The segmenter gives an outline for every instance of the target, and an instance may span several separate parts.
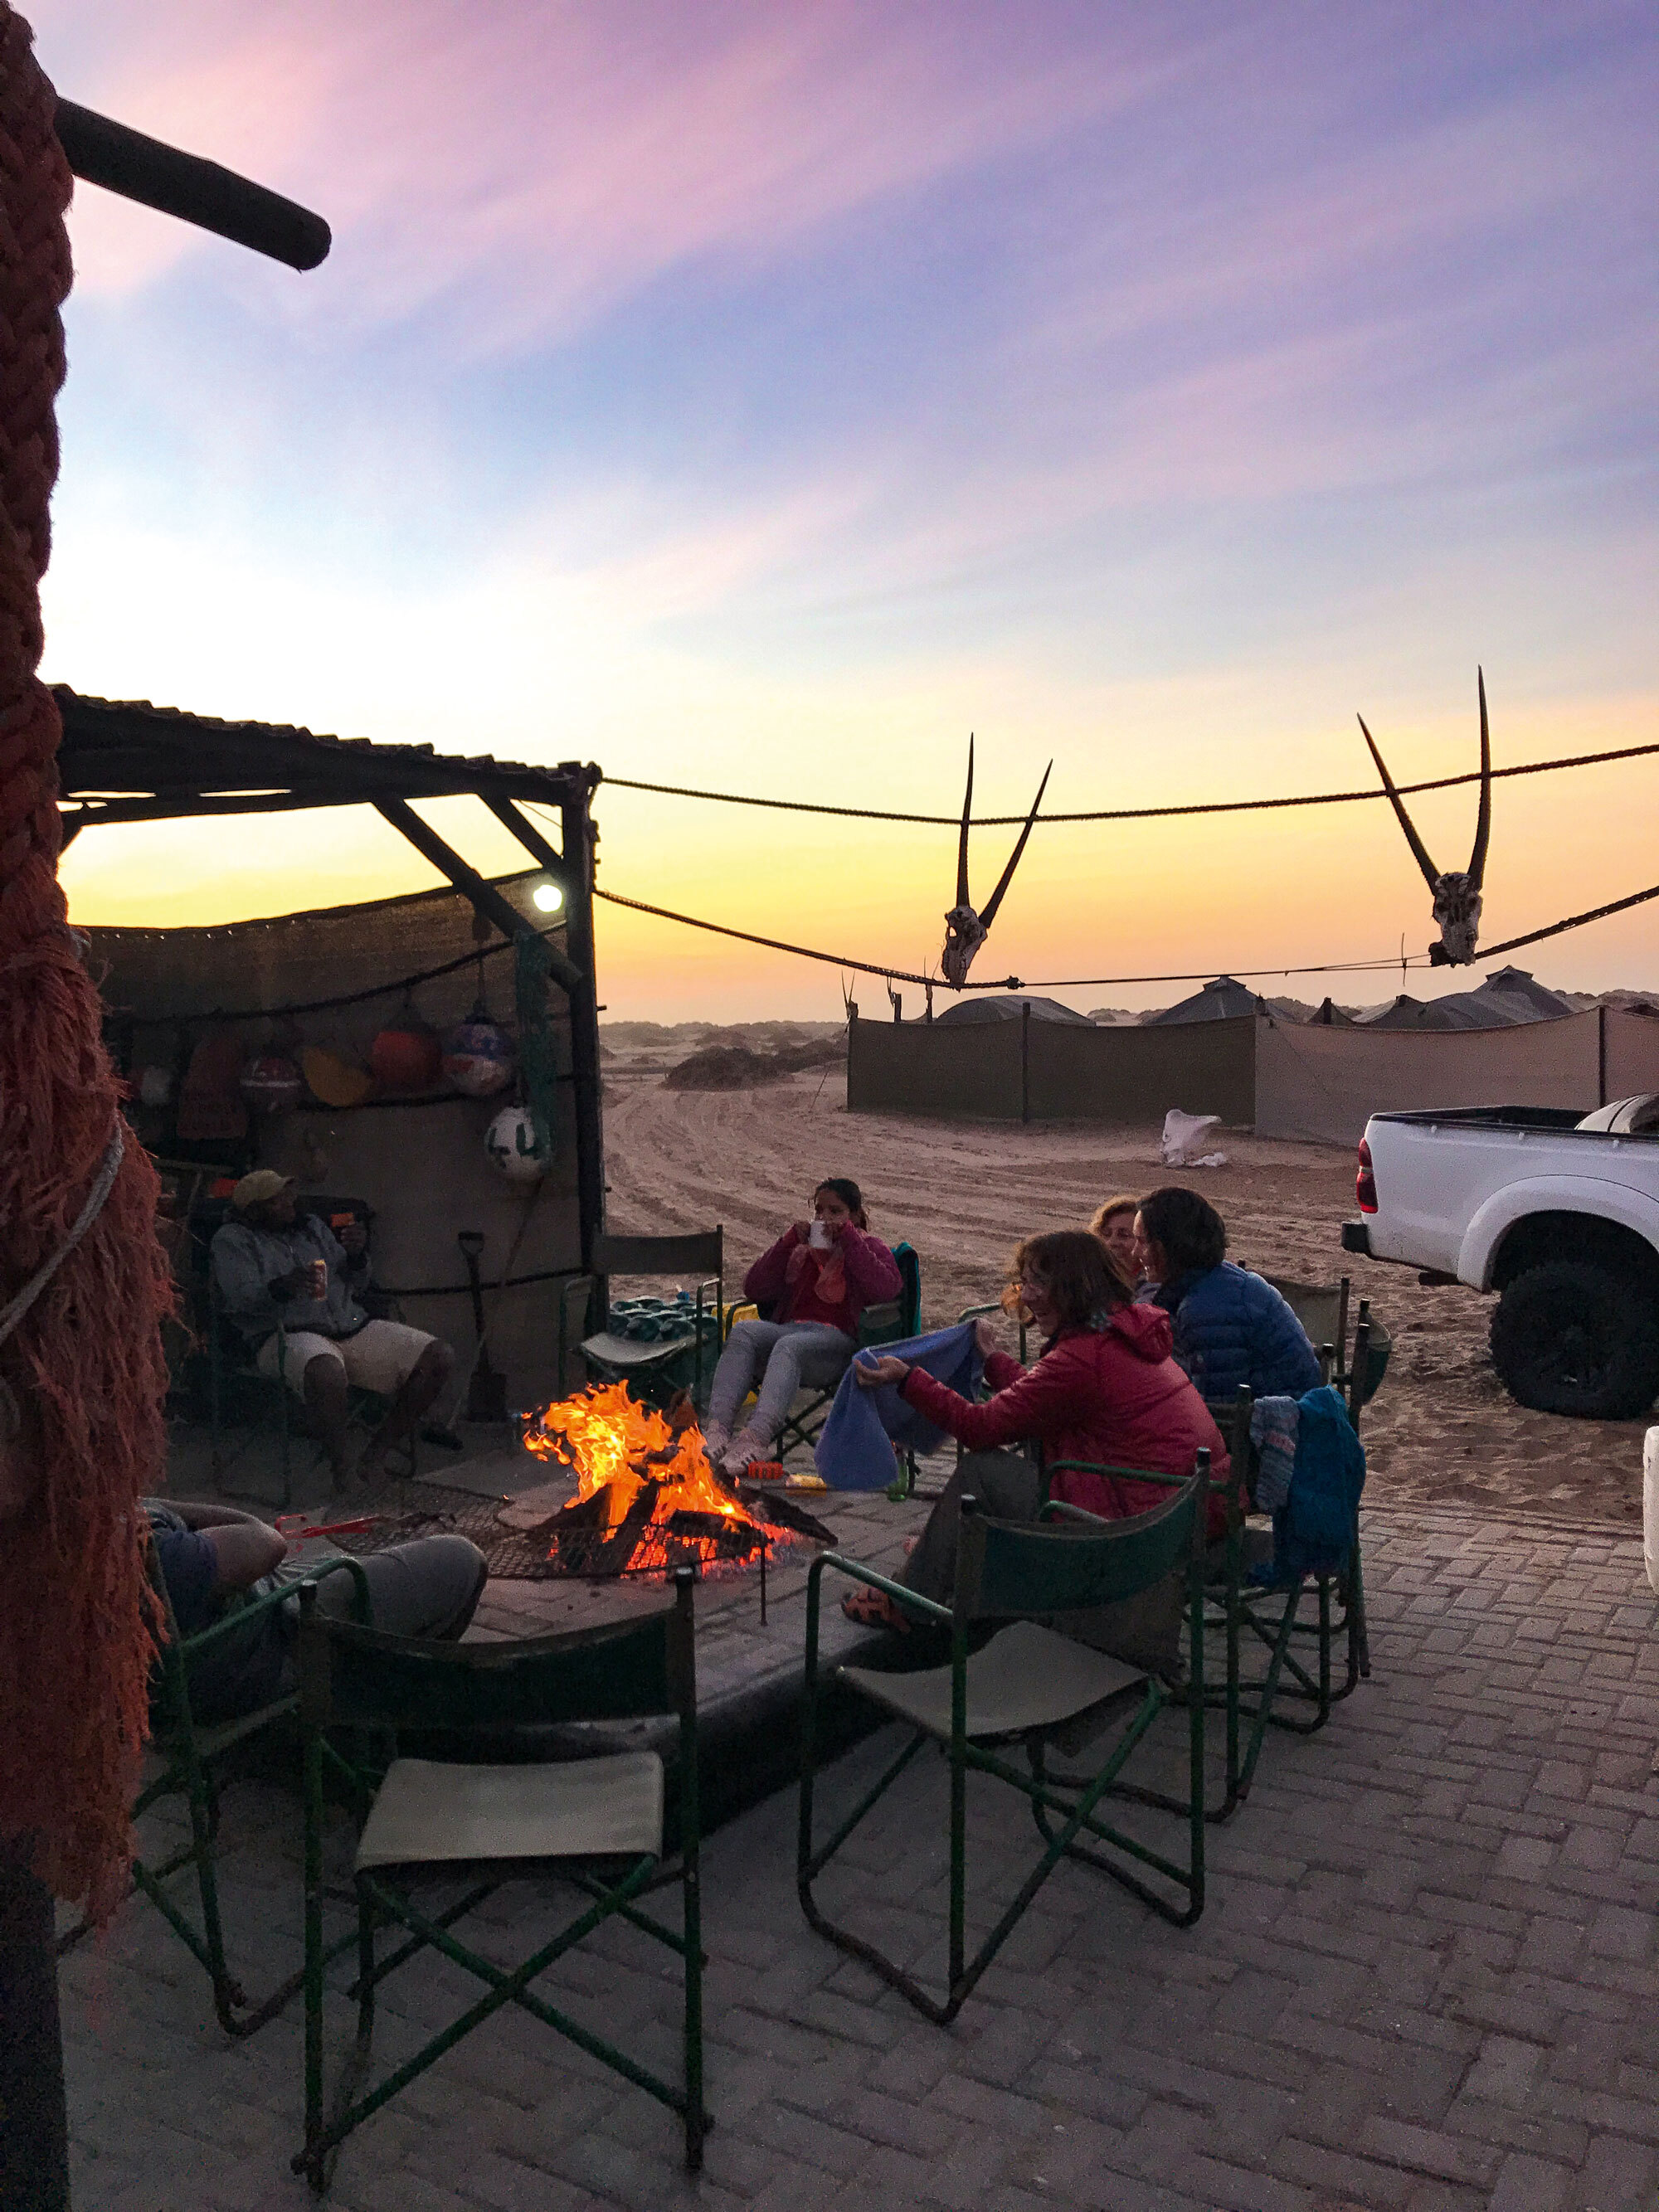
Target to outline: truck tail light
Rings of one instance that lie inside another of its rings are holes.
[[[1373,1214],[1378,1211],[1378,1200],[1371,1153],[1368,1142],[1362,1139],[1358,1150],[1358,1164],[1355,1184],[1357,1202],[1362,1213]]]

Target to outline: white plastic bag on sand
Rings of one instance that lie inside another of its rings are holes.
[[[1646,1432],[1644,1454],[1644,1541],[1645,1570],[1651,1589],[1659,1595],[1659,1427],[1651,1427]]]
[[[1172,1108],[1166,1115],[1162,1135],[1161,1158],[1165,1166],[1214,1167],[1226,1164],[1227,1157],[1223,1152],[1202,1150],[1222,1124],[1218,1115],[1194,1115]]]

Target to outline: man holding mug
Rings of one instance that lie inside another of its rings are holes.
[[[298,1212],[294,1180],[264,1168],[243,1176],[231,1194],[231,1216],[211,1241],[210,1262],[222,1310],[252,1349],[260,1374],[285,1381],[312,1412],[338,1488],[351,1480],[347,1453],[348,1386],[354,1384],[391,1399],[390,1411],[365,1447],[355,1474],[362,1482],[378,1475],[388,1449],[407,1438],[453,1370],[453,1355],[448,1345],[399,1322],[369,1318],[358,1299],[369,1281],[367,1231],[359,1221],[347,1223],[338,1237],[317,1215]]]

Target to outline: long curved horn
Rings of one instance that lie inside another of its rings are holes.
[[[1431,891],[1436,889],[1439,874],[1412,822],[1379,751],[1362,716],[1358,716],[1359,726],[1380,774],[1384,788],[1393,805],[1409,846]]]
[[[1008,861],[989,901],[982,910],[981,919],[988,930],[1010,883],[1035,823],[1053,766],[1052,759],[1045,771],[1031,809]]]
[[[974,777],[974,738],[970,732],[966,791],[960,830],[956,905],[965,908],[969,902],[968,852]]]
[[[1479,808],[1474,842],[1468,872],[1471,890],[1478,894],[1481,890],[1489,840],[1491,815],[1491,770],[1488,721],[1483,671],[1477,669],[1480,728],[1480,782]]]

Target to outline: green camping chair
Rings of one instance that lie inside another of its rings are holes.
[[[1307,1735],[1324,1727],[1333,1710],[1370,1674],[1360,1530],[1357,1510],[1347,1553],[1338,1571],[1303,1576],[1287,1588],[1261,1588],[1249,1581],[1249,1567],[1272,1559],[1271,1537],[1241,1527],[1230,1561],[1226,1594],[1229,1683],[1235,1687],[1230,1714],[1230,1791],[1240,1802],[1248,1792],[1268,1724]],[[1362,1304],[1344,1392],[1349,1421],[1358,1431],[1363,1378],[1369,1373],[1369,1316]],[[1235,1439],[1242,1436],[1247,1489],[1254,1496],[1255,1460],[1248,1433],[1254,1401],[1243,1390],[1231,1419]],[[1266,1674],[1253,1679],[1241,1679],[1238,1646],[1247,1639],[1267,1651]],[[1240,1762],[1237,1748],[1239,1715],[1251,1718],[1250,1740]],[[1336,1681],[1336,1653],[1344,1650],[1343,1679]],[[1304,1615],[1311,1601],[1313,1618]]]
[[[258,2002],[252,2002],[228,1965],[218,1888],[216,1849],[220,1799],[231,1756],[296,1713],[298,1694],[289,1694],[247,1715],[205,1727],[193,1719],[188,1686],[190,1663],[296,1594],[293,1583],[231,1607],[218,1622],[185,1639],[181,1637],[152,1545],[147,1559],[153,1591],[165,1619],[166,1636],[152,1691],[150,1753],[161,1765],[133,1803],[133,1822],[169,1795],[185,1799],[191,1839],[162,1863],[151,1867],[135,1856],[131,1868],[134,1886],[150,1899],[210,1977],[217,2019],[228,2035],[244,2039],[275,2016],[303,1984],[306,1968],[296,1969]],[[307,1577],[309,1585],[339,1570],[351,1575],[356,1616],[366,1624],[371,1618],[368,1579],[357,1560],[343,1558],[321,1562]],[[194,1870],[200,1906],[198,1927],[175,1902],[166,1885],[188,1867]],[[90,1931],[84,1919],[58,1941],[61,1953]],[[325,1952],[331,1958],[356,1941],[355,1934]]]
[[[711,1231],[663,1237],[599,1235],[592,1244],[592,1269],[595,1276],[697,1277],[695,1298],[685,1324],[660,1338],[637,1340],[610,1328],[583,1339],[580,1347],[591,1380],[626,1382],[636,1395],[650,1401],[670,1397],[687,1388],[698,1406],[704,1399],[706,1338],[719,1335],[723,1306],[723,1229],[718,1225]]]
[[[1246,1522],[1255,1493],[1258,1459],[1249,1435],[1255,1400],[1243,1387],[1232,1402],[1209,1409],[1227,1440],[1235,1474],[1225,1545],[1212,1553],[1207,1631],[1226,1639],[1224,1682],[1209,1689],[1209,1700],[1225,1710],[1226,1760],[1224,1796],[1210,1817],[1227,1819],[1249,1794],[1269,1725],[1306,1735],[1316,1733],[1370,1671],[1359,1526],[1357,1513],[1347,1556],[1336,1572],[1304,1575],[1288,1587],[1262,1587],[1249,1579],[1251,1569],[1273,1559],[1271,1532]],[[1352,1360],[1346,1365],[1347,1417],[1358,1431],[1359,1409],[1358,1378],[1367,1372],[1367,1318],[1363,1306]],[[1265,1669],[1252,1676],[1243,1671],[1245,1648],[1266,1650]],[[1334,1682],[1338,1647],[1345,1649],[1346,1672],[1340,1686]]]
[[[702,1980],[693,1570],[679,1568],[670,1602],[623,1624],[519,1641],[457,1644],[401,1638],[329,1618],[302,1600],[299,1668],[306,1761],[306,2142],[291,2163],[320,2192],[340,2142],[479,2024],[514,2003],[683,2117],[687,2170],[698,2171],[708,2120],[702,2100]],[[532,1983],[602,1925],[620,1918],[678,1957],[684,1978],[684,2080],[677,2087],[532,1990]],[[356,1856],[359,1949],[356,2048],[325,2112],[321,1908],[325,1784],[331,1775],[344,1782],[362,1820]],[[438,1731],[498,1760],[526,1728],[677,1714],[678,1856],[671,1863],[665,1845],[665,1765],[653,1750],[618,1751],[559,1762],[470,1764],[395,1756],[398,1730]],[[428,1948],[483,1983],[485,1993],[372,2087],[366,2087],[379,1984]],[[464,1942],[451,1930],[502,1885],[540,1870],[562,1876],[589,1900],[585,1910],[510,1971]],[[391,1736],[394,1754],[384,1771],[347,1759],[334,1731],[365,1730],[371,1743]],[[682,1890],[681,1929],[658,1920],[638,1900],[670,1885]],[[465,1881],[459,1899],[426,1906],[416,1897],[424,1882]],[[377,1959],[376,1932],[392,1925],[407,1938]]]
[[[867,1306],[860,1316],[858,1338],[860,1349],[900,1343],[920,1334],[921,1295],[919,1257],[909,1243],[902,1241],[893,1249],[902,1283],[899,1297]],[[838,1389],[838,1384],[814,1389],[787,1415],[776,1439],[776,1455],[781,1461],[797,1443],[811,1450],[825,1421]],[[914,1459],[907,1454],[906,1465],[909,1483],[915,1483]]]
[[[908,1242],[902,1241],[893,1249],[902,1282],[899,1297],[866,1307],[860,1317],[859,1346],[860,1350],[902,1342],[920,1334],[921,1295],[919,1257]],[[776,1455],[781,1461],[794,1445],[812,1449],[839,1388],[839,1384],[811,1389],[788,1413],[775,1440]],[[750,1317],[770,1318],[770,1310],[750,1299],[734,1305],[725,1317],[724,1335],[738,1322]],[[898,1479],[892,1494],[902,1496],[915,1482],[914,1455],[905,1455],[905,1473]]]
[[[1018,1526],[988,1519],[963,1496],[953,1605],[947,1609],[839,1554],[820,1553],[809,1571],[797,1868],[798,1893],[811,1926],[866,1964],[933,2021],[950,2022],[1061,1856],[1078,1857],[1109,1875],[1177,1926],[1195,1923],[1204,1907],[1204,1503],[1209,1484],[1208,1454],[1199,1452],[1194,1474],[1154,1510],[1113,1522],[1057,1503],[1043,1511],[1066,1526]],[[921,1749],[932,1741],[945,1747],[950,1768],[948,1959],[945,1994],[939,1998],[869,1940],[828,1919],[813,1895],[821,1872]],[[822,1578],[830,1569],[886,1593],[912,1620],[950,1630],[949,1664],[909,1674],[842,1666],[836,1680],[908,1725],[910,1739],[873,1786],[820,1846],[812,1842],[818,1711],[824,1692],[817,1663]],[[1042,1626],[1044,1617],[1120,1601],[1148,1589],[1184,1567],[1195,1678],[1188,1723],[1188,1855],[1183,1865],[1105,1821],[1100,1808],[1168,1697],[1158,1680]],[[966,1955],[966,1777],[971,1770],[1006,1783],[1027,1796],[1046,1849],[972,1959]],[[1046,1763],[1051,1738],[1068,1748],[1118,1724],[1085,1777],[1051,1775]],[[981,1650],[970,1652],[970,1630],[988,1620],[1006,1622]],[[1027,1771],[1010,1763],[1008,1747],[1024,1745]]]

